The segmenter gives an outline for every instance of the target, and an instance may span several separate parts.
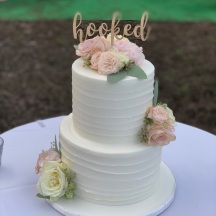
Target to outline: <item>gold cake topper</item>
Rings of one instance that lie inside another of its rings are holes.
[[[78,41],[82,42],[88,38],[98,33],[100,36],[104,36],[108,33],[112,34],[111,35],[111,45],[113,46],[114,42],[114,38],[118,40],[120,40],[125,36],[129,36],[133,35],[137,38],[141,39],[142,41],[146,41],[149,35],[150,31],[149,27],[145,26],[147,25],[148,18],[148,14],[145,10],[142,15],[141,17],[140,24],[136,25],[132,30],[132,28],[131,24],[126,24],[124,25],[123,32],[121,36],[118,35],[122,33],[120,32],[120,28],[118,25],[121,19],[121,13],[119,12],[114,12],[112,18],[111,27],[109,28],[107,24],[108,23],[101,23],[101,24],[98,29],[95,24],[92,22],[88,24],[86,31],[85,36],[83,30],[79,28],[82,22],[82,16],[80,12],[77,12],[74,17],[73,24],[73,32],[74,38],[80,40]]]

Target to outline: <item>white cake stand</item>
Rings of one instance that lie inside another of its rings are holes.
[[[74,200],[61,198],[58,202],[49,202],[51,206],[61,213],[66,216],[155,216],[159,214],[169,207],[172,202],[174,198],[176,185],[174,176],[170,169],[162,161],[161,166],[161,170],[160,181],[159,186],[156,192],[150,197],[140,202],[134,204],[119,206],[109,206],[96,204],[92,203],[76,198],[72,199]]]

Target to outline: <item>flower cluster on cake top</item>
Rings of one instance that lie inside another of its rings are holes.
[[[119,35],[117,36],[123,39],[119,40],[115,38],[113,46],[111,46],[111,37],[109,34],[106,38],[102,36],[97,36],[91,39],[88,39],[81,43],[77,46],[75,46],[76,50],[76,55],[80,56],[84,61],[84,66],[88,66],[102,75],[107,75],[107,79],[109,83],[114,83],[122,79],[126,76],[132,76],[136,77],[140,79],[146,79],[147,77],[145,73],[141,67],[145,58],[142,47],[140,47],[133,43],[128,39]]]

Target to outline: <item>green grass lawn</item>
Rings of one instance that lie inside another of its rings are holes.
[[[111,19],[112,13],[117,10],[122,12],[123,19],[134,20],[140,19],[141,15],[143,11],[148,11],[150,15],[150,20],[160,20],[165,21],[169,20],[178,21],[216,21],[216,0],[140,0],[6,0],[2,2],[0,1],[0,19],[3,20],[53,20],[59,20],[72,19],[75,12],[80,11],[83,15],[83,19],[89,20],[90,19],[102,19],[107,20]]]

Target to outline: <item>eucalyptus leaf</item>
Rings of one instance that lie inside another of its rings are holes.
[[[74,48],[77,49],[78,49],[78,45],[74,45]]]
[[[127,71],[123,70],[116,73],[110,74],[107,76],[107,81],[112,84],[113,84],[123,79],[127,76]]]
[[[40,198],[49,199],[51,198],[48,196],[44,196],[38,193],[36,196]]]
[[[159,84],[158,80],[155,80],[154,89],[154,94],[153,105],[156,106],[157,105],[158,97],[158,88]]]
[[[128,76],[137,77],[139,79],[147,79],[147,76],[143,69],[138,66],[138,65],[135,64],[131,66],[127,71]]]

